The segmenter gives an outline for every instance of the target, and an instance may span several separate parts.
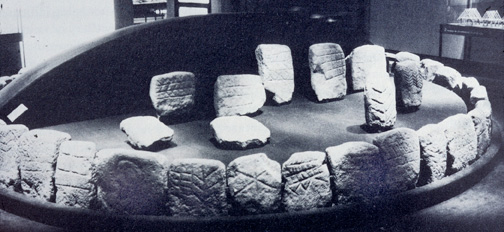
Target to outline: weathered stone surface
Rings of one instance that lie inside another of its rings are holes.
[[[56,166],[55,179],[55,185],[57,190],[56,195],[56,203],[64,205],[85,208],[89,208],[91,202],[94,196],[94,185],[90,182],[93,168],[93,160],[96,153],[96,146],[93,142],[77,141],[66,141],[61,144]]]
[[[18,141],[22,134],[28,132],[28,128],[23,125],[10,124],[12,125],[0,125],[0,187],[4,187],[9,188],[13,186],[19,179],[18,165],[17,161],[18,157],[17,146],[18,148]]]
[[[245,213],[249,213],[253,214],[260,213],[268,213],[277,211],[281,201],[281,190],[282,186],[281,167],[279,163],[270,159],[263,153],[259,153],[240,157],[230,162],[227,168],[227,181],[232,203],[238,214]]]
[[[226,116],[214,119],[210,124],[216,140],[222,147],[232,149],[248,149],[246,148],[261,146],[268,142],[271,133],[269,129],[260,122],[247,116]]]
[[[149,94],[154,107],[156,110],[158,115],[161,116],[178,115],[189,112],[194,105],[196,79],[194,74],[190,72],[173,72],[155,76],[151,79],[150,90]]]
[[[260,44],[255,51],[256,57],[258,64],[259,73],[263,80],[264,86],[266,90],[274,94],[273,99],[277,104],[285,103],[291,101],[294,90],[294,73],[292,57],[290,48],[286,45],[274,44]]]
[[[308,151],[306,152],[300,152],[292,154],[290,158],[282,164],[282,175],[285,182],[282,203],[287,211],[307,210],[319,207],[331,206],[332,193],[330,187],[330,182],[328,166],[327,166],[325,153],[314,151]]]
[[[383,161],[378,147],[366,142],[348,142],[340,145],[327,148],[326,151],[328,159],[330,173],[333,175],[332,181],[334,188],[333,192],[334,198],[336,204],[346,204],[356,202],[370,202],[375,197],[379,196],[383,187],[383,181],[381,178],[383,175],[382,165]]]
[[[379,147],[382,152],[384,163],[383,168],[385,172],[384,176],[384,180],[386,191],[392,193],[404,191],[411,189],[415,187],[419,176],[420,166],[420,153],[419,138],[415,131],[408,128],[398,128],[393,130],[386,132],[377,135],[373,141],[373,144]]]
[[[472,119],[471,117],[465,114],[459,114],[448,117],[438,124],[445,129],[445,135],[447,139],[447,174],[452,174],[466,167],[477,158],[477,137]]]
[[[434,74],[435,78],[433,79],[433,83],[435,83],[444,87],[450,90],[456,90],[461,88],[462,86],[462,77],[460,73],[456,70],[450,67],[444,66],[439,68],[438,69]]]
[[[474,125],[477,138],[477,156],[479,157],[484,154],[487,149],[491,143],[492,125],[492,121],[491,117],[492,111],[490,103],[488,100],[481,100],[476,103],[476,107],[468,113],[472,120]]]
[[[148,149],[161,143],[165,143],[171,141],[174,135],[174,131],[172,129],[161,122],[155,117],[151,116],[137,116],[124,119],[120,124],[120,129],[127,135],[129,144],[135,148],[142,149]]]
[[[227,214],[228,206],[226,200],[226,182],[225,165],[221,162],[216,160],[202,159],[176,159],[170,166],[168,176],[168,191],[169,201],[168,203],[171,214],[175,216],[214,216]]]
[[[437,61],[429,59],[422,59],[420,65],[420,74],[423,79],[427,81],[431,82],[434,80],[435,76],[434,74],[439,68],[444,67],[444,64],[441,63]]]
[[[445,175],[447,167],[447,140],[444,134],[444,128],[436,124],[429,124],[424,126],[417,131],[418,137],[420,142],[421,158],[420,176],[417,185],[420,186],[431,183],[437,180],[442,179]]]
[[[423,80],[421,76],[419,71],[420,67],[420,63],[416,61],[407,60],[396,63],[394,71],[395,75],[396,97],[397,105],[401,107],[408,108],[417,108],[421,105],[422,101],[422,96]]]
[[[462,83],[463,89],[467,89],[469,92],[473,90],[475,88],[481,85],[479,84],[478,80],[474,77],[462,77]]]
[[[354,91],[363,90],[365,86],[366,81],[367,77],[372,78],[377,74],[386,72],[387,70],[385,51],[383,47],[375,45],[364,45],[354,49],[350,57],[349,61],[351,69],[352,83],[352,88]]]
[[[420,62],[420,57],[417,55],[409,52],[405,52],[404,51],[396,53],[395,57],[396,57],[397,62],[408,61],[406,60],[413,61],[414,61],[418,63]]]
[[[167,170],[165,157],[161,154],[150,152],[121,149],[105,149],[99,151],[96,155],[94,162],[95,170],[92,175],[92,181],[96,186],[97,193],[96,198],[101,210],[107,211],[120,214],[137,215],[164,215],[166,211]]]
[[[339,44],[331,43],[320,43],[309,46],[309,59],[311,74],[311,85],[317,97],[318,101],[329,99],[339,99],[344,97],[347,91],[346,74],[346,65],[344,53]]]
[[[51,130],[36,129],[25,133],[18,139],[19,164],[19,168],[21,179],[21,185],[23,193],[37,199],[53,202],[55,201],[55,194],[54,177],[57,159],[61,143],[70,140],[71,136],[67,133]]]
[[[0,119],[0,125],[6,125],[8,124],[4,121]]]
[[[378,77],[372,77],[366,80],[366,87],[364,92],[365,112],[366,123],[369,127],[381,130],[389,129],[394,126],[397,116],[395,90],[394,86],[386,71],[382,73],[377,73]]]
[[[227,75],[219,76],[214,86],[214,105],[216,113],[218,117],[224,116],[243,115],[257,112],[264,104],[266,100],[266,93],[260,76],[256,75],[248,75]]]
[[[481,100],[488,100],[488,96],[487,91],[485,86],[480,85],[480,86],[475,87],[470,93],[470,103],[474,105],[477,102]]]

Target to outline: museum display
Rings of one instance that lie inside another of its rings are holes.
[[[480,170],[494,161],[501,142],[498,123],[493,123],[491,105],[484,85],[437,61],[420,58],[413,53],[399,52],[391,70],[388,66],[384,47],[369,44],[349,33],[339,33],[333,40],[315,39],[296,30],[321,22],[312,20],[293,22],[291,18],[250,14],[231,14],[161,21],[120,30],[93,44],[82,47],[23,74],[0,91],[0,111],[11,113],[21,105],[29,108],[26,112],[0,126],[1,141],[6,159],[0,161],[1,196],[31,207],[40,208],[50,216],[42,217],[43,223],[58,224],[53,215],[60,215],[68,228],[136,223],[142,226],[181,228],[188,225],[206,228],[249,225],[291,228],[310,220],[332,220],[338,216],[372,213],[408,206],[417,209],[438,202],[425,200],[447,188],[449,192],[467,178],[478,176]],[[204,24],[225,19],[231,23],[212,28]],[[129,43],[142,43],[146,46],[118,49]],[[188,22],[196,26],[190,30],[176,29]],[[150,62],[146,57],[155,57],[164,54],[159,62]],[[414,107],[415,111],[401,112],[400,107]],[[187,39],[166,40],[175,34]],[[232,28],[237,38],[223,32]],[[84,68],[92,65],[98,66],[92,72]],[[157,40],[138,38],[138,33]],[[135,59],[123,58],[134,53]]]

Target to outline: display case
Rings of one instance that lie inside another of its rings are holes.
[[[0,57],[0,76],[12,75],[17,73],[23,66],[23,54],[22,45],[23,40],[21,22],[21,12],[16,3],[17,2],[6,2],[4,3],[0,2],[0,54],[2,54]]]

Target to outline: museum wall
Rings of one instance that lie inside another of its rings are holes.
[[[381,45],[389,49],[401,51],[408,51],[416,53],[437,56],[439,47],[439,24],[455,22],[458,16],[466,7],[467,1],[455,0],[438,0],[428,1],[406,0],[399,1],[391,0],[371,0],[370,31],[370,36],[373,43]],[[504,53],[502,52],[503,42],[492,39],[486,39],[474,38],[472,45],[472,60],[477,61],[504,64]],[[450,35],[445,35],[443,43],[443,56],[459,59],[463,58],[463,49],[464,39],[462,36]],[[502,2],[490,0],[473,0],[473,7],[476,7],[481,15],[487,9],[499,9],[502,16]]]

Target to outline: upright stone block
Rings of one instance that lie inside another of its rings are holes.
[[[422,127],[417,132],[419,138],[421,154],[421,160],[420,175],[417,186],[420,186],[431,183],[438,180],[442,179],[445,175],[447,167],[447,140],[444,134],[444,128],[436,124],[429,124]]]
[[[281,167],[279,163],[270,159],[263,153],[259,153],[240,157],[229,163],[227,170],[227,181],[232,202],[237,214],[246,214],[269,213],[277,211],[281,201],[281,190],[282,186]]]
[[[169,201],[168,203],[170,211],[173,216],[213,216],[226,215],[228,206],[226,200],[226,180],[225,165],[221,162],[216,160],[202,159],[175,159],[170,166],[168,176],[168,191]]]
[[[437,61],[429,59],[422,59],[420,63],[420,76],[425,80],[431,82],[434,80],[435,76],[434,74],[439,68],[444,67],[444,64],[441,63]]]
[[[474,105],[479,101],[482,100],[488,100],[488,96],[487,91],[485,86],[480,86],[482,85],[475,87],[470,93],[470,103]]]
[[[317,97],[318,101],[344,98],[347,92],[346,73],[346,65],[344,53],[339,44],[331,43],[320,43],[309,46],[309,59],[311,75],[311,85]]]
[[[418,55],[408,52],[402,51],[397,53],[396,53],[395,57],[396,57],[397,62],[408,61],[406,60],[413,61],[419,63],[420,61],[420,57]]]
[[[479,157],[483,155],[491,144],[492,126],[492,118],[491,120],[492,111],[490,102],[487,100],[482,100],[475,103],[475,108],[468,113],[472,120],[474,125],[477,138],[477,156]]]
[[[190,72],[173,72],[155,76],[151,79],[150,90],[149,94],[154,107],[157,113],[161,117],[186,113],[191,110],[194,105],[196,79],[194,74]]]
[[[460,73],[456,70],[450,67],[444,66],[439,68],[438,68],[436,72],[434,74],[435,78],[433,79],[433,83],[435,83],[444,87],[450,90],[456,90],[461,89],[462,85],[462,77]]]
[[[18,161],[18,142],[23,133],[29,132],[27,126],[21,125],[12,124],[10,125],[0,125],[0,187],[10,188],[14,186],[19,180]]]
[[[397,116],[395,91],[394,85],[390,79],[387,72],[383,72],[381,73],[377,73],[377,77],[372,77],[366,80],[366,85],[364,93],[365,113],[366,124],[370,127],[379,130],[386,130],[391,128],[394,126]]]
[[[244,115],[254,113],[258,111],[264,104],[266,100],[266,93],[260,76],[256,75],[248,75],[227,75],[219,76],[214,86],[214,107],[218,118],[219,117],[223,116]]]
[[[19,168],[21,179],[21,186],[24,194],[37,199],[54,202],[56,189],[54,185],[54,179],[55,169],[61,143],[62,143],[71,139],[70,135],[66,133],[53,130],[36,129],[25,133],[21,136],[18,143],[19,161]]]
[[[150,152],[121,149],[105,149],[99,151],[96,155],[95,162],[95,170],[92,176],[92,182],[96,185],[97,191],[97,202],[101,206],[101,210],[119,214],[136,215],[166,215],[166,209],[167,171],[165,157],[161,154]]]
[[[364,45],[354,49],[350,57],[349,61],[351,69],[352,84],[352,88],[354,91],[363,90],[365,86],[366,80],[368,78],[373,78],[377,73],[381,74],[387,71],[387,66],[385,52],[384,48],[380,46],[374,45]]]
[[[255,51],[260,76],[262,77],[265,89],[273,94],[273,100],[279,104],[291,101],[294,90],[294,73],[292,57],[290,48],[286,45],[274,44],[260,44]]]
[[[292,154],[290,158],[282,164],[282,174],[285,182],[282,202],[287,212],[312,209],[314,208],[330,206],[331,204],[332,193],[330,187],[330,182],[328,166],[327,166],[325,153],[314,151],[309,151],[305,152],[300,152]]]
[[[447,139],[447,174],[452,174],[463,169],[471,163],[477,158],[477,137],[472,119],[471,117],[465,114],[459,114],[448,117],[439,124],[445,129],[445,135]]]
[[[422,96],[423,80],[420,75],[420,63],[415,61],[408,60],[399,62],[395,65],[394,73],[395,73],[394,81],[395,79],[396,92],[396,96],[397,106],[410,109],[420,107],[422,100]]]
[[[61,144],[56,166],[55,179],[55,185],[57,190],[56,195],[56,203],[64,205],[82,208],[90,208],[90,203],[95,196],[94,193],[95,188],[91,182],[91,178],[93,169],[93,161],[96,154],[96,146],[93,142],[79,141],[66,141]]]
[[[371,202],[375,197],[379,196],[383,187],[383,180],[381,179],[383,175],[382,165],[383,161],[378,147],[366,142],[348,142],[340,145],[327,148],[326,151],[328,159],[330,173],[333,175],[332,182],[334,187],[333,196],[336,204],[344,204],[366,202]]]
[[[385,170],[384,178],[385,178],[384,182],[388,193],[395,193],[404,191],[415,188],[419,176],[420,166],[420,153],[419,138],[415,131],[408,128],[398,128],[393,130],[379,134],[373,139],[373,144],[379,147],[382,152],[384,163],[383,169]]]

